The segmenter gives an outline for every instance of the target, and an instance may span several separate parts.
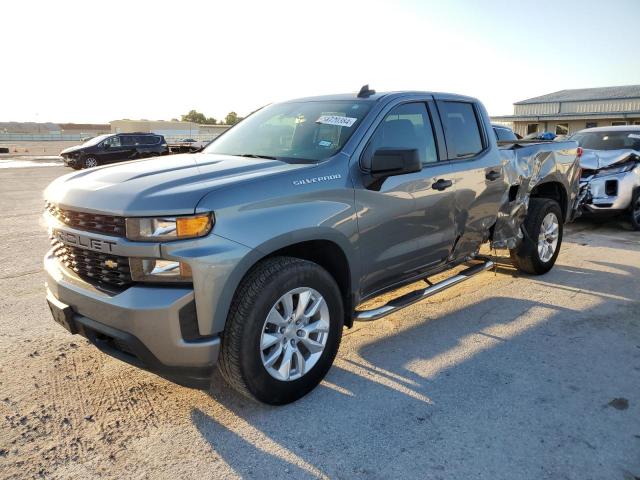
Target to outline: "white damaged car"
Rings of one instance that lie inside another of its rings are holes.
[[[569,139],[576,141],[583,150],[580,160],[582,171],[580,185],[580,208],[583,214],[603,215],[628,214],[634,230],[640,230],[640,125],[636,126],[614,126],[585,129],[573,135]]]

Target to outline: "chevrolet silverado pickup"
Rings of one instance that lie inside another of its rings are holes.
[[[45,258],[47,298],[54,319],[73,334],[80,334],[106,353],[184,385],[208,388],[216,364],[229,384],[245,395],[273,405],[295,401],[316,387],[332,366],[344,330],[355,322],[378,319],[492,268],[492,259],[478,254],[483,243],[509,249],[516,268],[529,274],[540,275],[552,269],[561,247],[564,223],[573,216],[579,177],[577,143],[497,143],[485,107],[475,98],[450,94],[419,92],[377,93],[365,86],[359,93],[308,98],[269,105],[257,111],[213,141],[203,152],[132,161],[75,172],[54,180],[45,190],[45,217],[53,246]],[[394,297],[392,290],[425,279],[426,288]],[[366,309],[363,303],[388,292],[394,298],[381,306]],[[448,278],[435,283],[428,280],[437,273]]]

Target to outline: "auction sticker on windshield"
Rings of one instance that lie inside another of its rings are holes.
[[[317,123],[340,126],[351,127],[357,120],[357,118],[341,116],[333,115],[321,115],[316,122]]]

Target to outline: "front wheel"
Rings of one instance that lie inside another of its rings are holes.
[[[220,371],[229,384],[241,393],[265,403],[279,405],[290,403],[302,397],[317,386],[331,367],[341,340],[344,315],[341,293],[333,277],[324,269],[313,262],[291,257],[275,257],[257,264],[241,283],[234,297],[223,334],[219,365]]]
[[[640,187],[635,189],[632,198],[630,209],[630,218],[631,224],[634,230],[640,230]]]
[[[92,156],[87,156],[89,157],[84,158],[83,163],[84,168],[91,168],[96,167],[100,164],[96,157]]]
[[[512,262],[519,270],[529,274],[540,275],[549,271],[555,263],[559,253],[562,241],[563,233],[562,213],[560,207],[556,201],[543,198],[530,198],[529,207],[523,226],[525,237],[517,248],[510,250]]]

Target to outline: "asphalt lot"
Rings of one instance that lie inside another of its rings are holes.
[[[634,479],[640,476],[640,235],[622,221],[603,223],[581,221],[569,227],[556,269],[542,277],[519,276],[506,265],[389,317],[347,330],[335,365],[321,386],[302,400],[286,407],[268,407],[250,402],[231,391],[217,375],[209,392],[186,389],[102,355],[82,338],[70,335],[51,320],[44,297],[41,260],[49,244],[39,220],[43,204],[40,192],[50,180],[67,171],[61,167],[0,169],[0,418],[0,478],[46,477],[51,478],[293,478],[566,479]]]

